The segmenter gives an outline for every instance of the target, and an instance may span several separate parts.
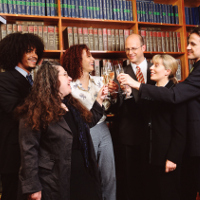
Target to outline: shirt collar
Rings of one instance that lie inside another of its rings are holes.
[[[28,74],[26,71],[21,68],[17,66],[15,66],[15,70],[16,70],[20,73],[26,78],[26,77]]]

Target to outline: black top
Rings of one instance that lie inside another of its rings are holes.
[[[69,110],[64,116],[64,118],[69,126],[73,134],[72,154],[71,161],[71,168],[70,189],[70,200],[84,200],[86,199],[99,200],[98,196],[98,192],[95,186],[95,180],[90,175],[86,167],[84,162],[84,158],[81,149],[79,139],[79,134],[78,125],[75,120],[71,112]]]

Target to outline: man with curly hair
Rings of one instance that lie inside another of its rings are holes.
[[[15,119],[14,112],[16,106],[20,105],[23,101],[28,95],[31,88],[31,83],[27,76],[30,75],[31,70],[35,68],[37,64],[41,59],[43,54],[44,45],[41,39],[37,36],[33,34],[27,33],[23,34],[19,32],[10,34],[0,41],[0,67],[6,71],[0,74],[0,170],[2,185],[2,200],[13,200],[17,199],[18,181],[18,174],[20,163],[20,153],[18,141],[18,130],[19,122]]]

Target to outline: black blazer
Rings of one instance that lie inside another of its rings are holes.
[[[25,77],[15,70],[11,70],[6,72],[0,73],[0,173],[11,173],[18,172],[20,164],[20,157],[18,139],[18,129],[19,123],[14,117],[13,112],[16,107],[17,106],[24,101],[25,98],[29,93],[31,86],[28,82]]]
[[[118,107],[116,115],[115,124],[116,131],[118,132],[119,136],[120,142],[125,145],[139,145],[142,141],[142,139],[144,135],[148,128],[144,125],[146,124],[144,120],[145,120],[144,116],[145,108],[143,105],[142,101],[138,101],[138,91],[134,89],[132,89],[132,94],[133,98],[127,100],[123,100],[123,96],[119,93],[118,97]],[[131,64],[129,65],[124,67],[124,73],[126,73],[130,75],[133,79],[137,80],[136,76],[132,68]],[[150,80],[150,71],[149,69],[151,65],[152,64],[148,63],[147,76],[147,83],[150,84],[154,84],[154,82]]]
[[[20,182],[22,191],[19,195],[19,199],[25,199],[23,194],[28,194],[43,190],[42,191],[42,199],[55,200],[70,200],[70,185],[71,163],[72,148],[73,138],[73,134],[63,116],[58,122],[52,123],[48,126],[47,130],[35,131],[28,127],[26,127],[23,119],[20,120],[19,133],[19,138],[21,154],[21,165],[19,175]],[[89,132],[89,126],[88,129],[88,152],[90,155],[90,165],[92,166],[94,182],[98,192],[99,199],[101,199],[101,186],[99,177],[99,173],[97,167],[96,159],[91,138]],[[104,111],[100,105],[95,101],[91,111],[93,115],[93,122],[92,126],[97,123],[102,116]]]
[[[148,162],[151,164],[164,166],[167,159],[177,164],[180,164],[182,160],[182,157],[185,146],[186,138],[186,104],[184,103],[176,105],[169,103],[153,101],[147,101],[148,105],[148,114],[149,120],[148,118],[149,130],[147,135],[148,141],[147,139],[147,144],[145,144],[144,148],[147,148]],[[174,87],[174,83],[170,80],[165,87],[169,89]]]
[[[199,61],[194,64],[194,69],[185,80],[169,90],[170,89],[164,88],[151,86],[142,84],[140,89],[141,97],[145,99],[150,97],[156,100],[161,101],[169,102],[177,104],[182,102],[186,102],[187,104],[187,129],[188,137],[187,141],[189,149],[189,154],[192,156],[200,156],[200,101],[200,61]]]

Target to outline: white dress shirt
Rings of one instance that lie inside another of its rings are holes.
[[[137,65],[133,63],[131,63],[132,68],[135,74],[136,74],[136,69],[137,71],[136,66],[139,66],[143,75],[145,83],[147,83],[147,68],[148,64],[147,66],[147,61],[145,57],[144,61],[143,61],[138,65]]]

